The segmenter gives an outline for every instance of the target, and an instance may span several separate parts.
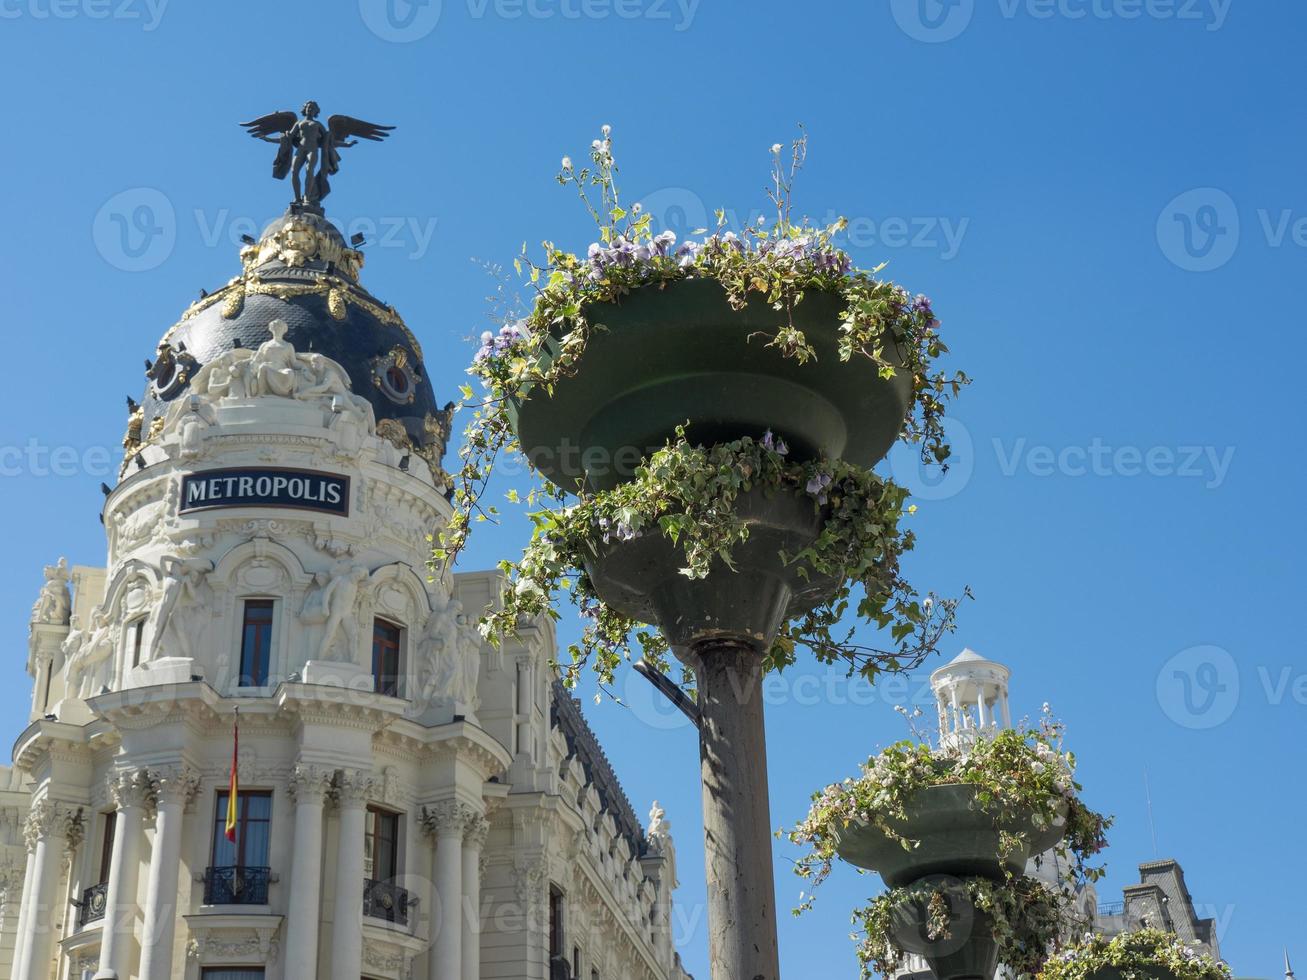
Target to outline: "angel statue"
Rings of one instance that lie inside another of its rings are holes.
[[[359,139],[383,141],[395,127],[375,124],[344,115],[331,115],[325,125],[317,120],[321,108],[312,99],[303,105],[299,119],[291,110],[274,112],[240,124],[253,138],[279,144],[273,167],[274,179],[284,179],[290,172],[296,204],[315,206],[330,193],[328,176],[337,173],[339,168],[339,149],[355,145]],[[307,181],[302,187],[300,174],[306,171]]]

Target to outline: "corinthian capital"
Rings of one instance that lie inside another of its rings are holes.
[[[320,804],[331,789],[332,772],[319,767],[305,764],[297,764],[291,774],[289,781],[289,790],[296,803],[315,803]]]
[[[142,769],[126,769],[112,773],[108,780],[109,794],[117,810],[124,810],[133,807],[146,807],[152,802],[154,790],[149,773]]]
[[[340,807],[356,807],[363,806],[373,794],[375,786],[371,773],[365,770],[340,770],[335,782],[335,798]]]
[[[34,849],[40,840],[63,839],[69,849],[75,848],[82,841],[83,829],[82,809],[56,800],[42,799],[31,808],[24,826],[24,838],[28,849]]]
[[[490,829],[490,822],[482,815],[473,812],[468,818],[464,827],[464,840],[467,845],[478,851],[483,848]]]
[[[422,821],[424,829],[427,833],[437,837],[450,836],[463,836],[470,821],[480,816],[477,812],[467,805],[456,800],[445,800],[424,808]]]
[[[194,797],[199,787],[199,775],[193,770],[183,765],[157,769],[150,772],[150,781],[154,796],[158,803],[175,803],[186,807]]]

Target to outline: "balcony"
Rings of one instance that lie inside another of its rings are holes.
[[[1125,904],[1123,900],[1119,902],[1101,903],[1098,906],[1097,913],[1100,918],[1107,917],[1121,916],[1124,914]]]
[[[82,927],[104,918],[106,909],[108,881],[96,884],[84,890],[79,907],[78,922]]]
[[[408,891],[389,882],[370,879],[364,879],[363,915],[401,926],[408,926],[408,908],[411,903]]]
[[[268,888],[270,877],[270,868],[246,866],[242,867],[208,867],[204,877],[204,905],[266,905],[268,901]]]

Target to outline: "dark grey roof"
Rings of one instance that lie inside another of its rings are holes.
[[[552,686],[551,724],[562,732],[567,742],[569,753],[577,758],[584,770],[587,782],[594,786],[599,796],[601,808],[612,815],[619,834],[628,842],[633,857],[641,857],[646,851],[646,840],[643,828],[613,769],[597,739],[584,717],[579,700],[573,698],[561,681],[555,681]]]
[[[267,325],[276,318],[288,323],[287,338],[300,353],[320,352],[340,364],[349,375],[352,390],[370,401],[382,432],[388,419],[402,426],[409,440],[425,457],[438,461],[443,454],[449,426],[448,410],[439,407],[416,339],[394,309],[370,294],[356,279],[356,272],[312,255],[292,266],[275,257],[262,262],[218,291],[204,296],[167,332],[158,351],[147,353],[157,363],[175,361],[178,367],[162,376],[148,374],[143,406],[142,431],[148,434],[156,417],[161,417],[168,403],[187,394],[190,378],[210,359],[237,346],[254,349],[271,338]],[[323,216],[297,209],[272,223],[264,232],[259,245],[283,230],[292,220],[313,225],[333,246],[353,256],[336,226]],[[404,378],[403,391],[386,388],[387,369],[397,360]]]

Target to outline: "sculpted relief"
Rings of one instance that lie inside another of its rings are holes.
[[[272,337],[256,350],[237,347],[218,356],[201,368],[192,381],[190,390],[195,397],[212,401],[266,397],[278,397],[320,403],[326,408],[370,430],[376,429],[372,409],[367,400],[351,392],[349,378],[341,366],[323,354],[299,353],[285,337],[289,325],[277,318],[268,324]],[[172,422],[187,414],[195,414],[197,409],[186,399],[174,406]]]
[[[476,705],[481,653],[481,639],[458,599],[450,597],[444,605],[431,613],[425,625],[417,648],[419,660],[418,680],[422,701],[445,701],[472,707]]]
[[[369,572],[365,565],[340,561],[331,574],[319,572],[313,577],[318,588],[306,598],[299,620],[305,624],[324,624],[323,633],[315,659],[350,661],[359,641],[359,626],[356,608],[359,602],[362,583],[368,578]],[[343,648],[337,650],[342,640]]]
[[[207,613],[213,593],[204,579],[213,568],[212,562],[206,559],[185,559],[174,556],[164,556],[161,560],[163,575],[163,586],[150,651],[150,660],[156,659],[162,654],[190,658],[194,657],[197,634],[202,633],[202,627],[195,621]]]
[[[37,600],[33,607],[31,620],[33,624],[68,626],[71,615],[71,597],[69,589],[69,570],[67,560],[61,557],[57,564],[45,567],[44,572],[45,580]]]

